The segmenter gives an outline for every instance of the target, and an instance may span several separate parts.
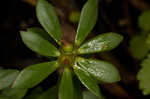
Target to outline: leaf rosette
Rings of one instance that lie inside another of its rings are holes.
[[[57,69],[63,70],[61,80],[59,85],[59,89],[58,94],[59,99],[78,99],[78,95],[82,97],[81,93],[76,92],[78,89],[80,92],[80,88],[77,89],[75,85],[76,85],[73,79],[75,75],[76,75],[83,85],[96,96],[100,98],[102,97],[97,81],[105,83],[112,83],[120,80],[120,76],[118,70],[110,63],[100,60],[86,59],[78,56],[82,54],[96,53],[100,52],[109,51],[113,49],[118,46],[123,39],[124,38],[120,35],[114,32],[101,34],[90,40],[84,43],[85,39],[91,31],[96,23],[98,15],[98,0],[88,0],[82,9],[80,19],[74,44],[66,46],[63,45],[61,41],[62,37],[62,34],[58,18],[54,7],[49,3],[45,0],[38,0],[36,9],[37,17],[39,21],[44,29],[36,28],[31,28],[26,31],[21,31],[21,36],[23,41],[25,45],[35,52],[46,57],[55,57],[58,59],[55,61],[42,63],[29,66],[23,70],[21,72],[13,84],[13,88],[30,88],[34,87],[46,78]],[[54,46],[54,45],[50,43],[49,36],[51,36],[60,47],[58,48]]]

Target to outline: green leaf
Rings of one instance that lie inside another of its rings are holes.
[[[53,6],[45,0],[38,0],[37,6],[36,9],[37,17],[39,21],[44,28],[51,36],[58,44],[61,44],[61,35],[62,35],[59,23],[56,12]]]
[[[146,42],[146,37],[142,35],[137,35],[133,37],[130,41],[130,48],[129,46],[132,56],[138,59],[143,59],[147,54],[149,50],[148,45]]]
[[[150,10],[146,11],[140,15],[138,21],[139,27],[145,31],[150,31]]]
[[[100,99],[89,91],[83,91],[83,99]],[[101,98],[100,98],[101,99]]]
[[[150,55],[148,55],[148,58],[144,60],[143,61],[141,65],[142,66],[139,72],[138,73],[137,78],[139,81],[139,87],[143,92],[144,95],[146,95],[150,94],[150,74],[149,76],[150,70]]]
[[[6,88],[10,86],[16,78],[18,76],[19,72],[18,70],[8,69],[9,70],[1,69],[0,72],[0,90]]]
[[[123,39],[124,38],[120,35],[115,33],[106,33],[102,34],[99,34],[101,35],[97,36],[94,38],[90,40],[81,46],[78,51],[79,54],[93,53],[98,52],[109,51],[113,49],[118,46]]]
[[[63,76],[62,76],[59,88],[59,99],[73,99],[74,95],[73,92],[74,94],[73,90],[74,91],[73,87],[75,86],[73,86],[72,75],[71,70],[67,68],[64,68]]]
[[[39,96],[37,99],[57,99],[58,92],[57,91],[57,87],[55,86],[51,88],[44,92],[40,95]]]
[[[55,61],[51,62],[47,62],[38,64],[32,65],[28,67],[23,70],[22,71],[17,78],[13,85],[14,88],[31,88],[35,86],[41,82],[43,80],[49,76],[47,75],[49,75],[53,72],[58,68],[58,63]]]
[[[40,55],[47,56],[51,56],[55,57],[60,55],[60,53],[55,46],[54,46],[46,40],[41,36],[38,34],[40,33],[28,31],[27,32],[23,31],[21,31],[21,36],[23,40],[24,43],[32,50],[40,54]]]
[[[90,74],[80,67],[76,65],[74,67],[74,71],[77,76],[82,83],[87,89],[88,87],[88,90],[92,92],[94,94],[99,97],[101,97],[101,94],[97,83],[90,75]]]
[[[52,42],[52,39],[48,33],[44,30],[40,28],[36,27],[31,27],[33,28],[28,28],[27,31],[29,32],[33,32],[40,36],[44,39],[50,42]]]
[[[77,61],[79,65],[80,66],[85,70],[88,72],[94,77],[102,82],[112,83],[120,80],[120,76],[118,70],[111,64],[107,62],[99,60],[87,59],[81,58],[77,58]]]
[[[80,85],[80,81],[76,78],[78,77],[75,77],[73,83],[74,81],[74,98],[72,99],[83,99],[82,91],[81,90]]]
[[[25,95],[27,91],[27,89],[18,89],[12,88],[8,88],[4,90],[3,90],[1,94],[0,99],[2,98],[3,99],[22,99]]]
[[[84,41],[87,36],[91,31],[96,23],[98,14],[98,0],[88,0],[86,4],[84,6],[82,10],[79,23],[77,31],[77,34],[75,40],[75,44],[78,46]]]

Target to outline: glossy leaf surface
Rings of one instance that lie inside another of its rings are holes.
[[[55,57],[60,55],[60,54],[56,47],[54,46],[46,40],[40,35],[38,34],[40,33],[28,31],[26,32],[22,31],[21,34],[22,39],[25,44],[32,50],[40,54],[40,55],[47,56],[51,56]]]
[[[75,64],[74,69],[75,73],[79,79],[86,88],[88,88],[88,90],[89,90],[94,94],[99,97],[101,97],[100,91],[97,83],[90,75],[90,74],[80,67],[76,65]]]
[[[79,48],[78,53],[83,54],[90,53],[101,52],[105,51],[109,51],[113,49],[118,46],[123,39],[124,38],[120,35],[115,33],[106,33],[102,34],[99,34],[101,35],[97,36],[94,38],[90,40],[84,44]]]
[[[61,44],[61,35],[62,35],[59,23],[56,12],[53,6],[45,0],[38,0],[36,11],[37,15],[37,17],[39,21],[44,28],[51,36],[58,44]]]
[[[80,66],[85,70],[88,72],[94,77],[102,82],[112,83],[120,80],[120,76],[118,70],[111,64],[107,62],[99,60],[87,59],[82,58],[78,58],[77,61],[79,65]]]
[[[77,31],[77,33],[75,41],[76,45],[78,45],[78,46],[84,41],[87,36],[91,31],[96,23],[97,18],[98,14],[98,0],[88,0],[86,4],[84,6],[82,10],[79,23]]]
[[[72,79],[72,75],[71,71],[67,68],[65,68],[63,74],[63,76],[62,76],[59,88],[59,99],[73,99],[74,95],[73,92],[74,94],[74,89],[72,88],[74,88]]]
[[[29,66],[22,71],[17,78],[13,85],[14,88],[31,88],[37,85],[38,84],[47,77],[58,68],[58,63],[55,61],[51,62],[47,62],[33,65]]]
[[[137,78],[139,81],[139,87],[143,92],[144,95],[146,95],[150,94],[150,74],[149,76],[150,70],[150,55],[147,56],[149,57],[142,61],[141,67],[142,66],[139,72],[138,73]]]
[[[10,86],[16,78],[18,76],[19,72],[18,70],[14,70],[10,69],[6,70],[5,69],[1,69],[0,72],[0,90],[6,88]]]

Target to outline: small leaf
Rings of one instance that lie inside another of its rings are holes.
[[[84,91],[83,94],[83,99],[99,99],[98,97],[93,94],[89,91]],[[101,99],[103,98],[99,98]]]
[[[58,95],[57,88],[56,86],[53,87],[44,92],[40,95],[39,96],[37,99],[58,99],[57,96]]]
[[[85,70],[88,72],[94,77],[99,80],[103,82],[112,83],[120,80],[120,76],[118,70],[111,64],[107,62],[99,60],[87,59],[81,58],[77,58],[77,61],[79,65],[80,66]]]
[[[51,36],[58,44],[61,44],[61,35],[62,35],[59,23],[56,12],[53,6],[45,0],[38,0],[36,11],[37,15],[37,17],[39,21],[44,28]]]
[[[88,0],[86,4],[84,6],[82,10],[79,23],[77,31],[77,33],[75,41],[76,45],[78,46],[84,41],[87,36],[91,31],[96,23],[98,14],[98,0]]]
[[[89,90],[94,94],[99,97],[101,97],[100,91],[97,83],[88,73],[89,72],[87,72],[80,67],[76,65],[75,64],[74,69],[75,73],[79,79],[86,88],[88,88],[88,90]]]
[[[27,91],[27,89],[20,89],[10,88],[6,88],[8,89],[4,89],[1,94],[0,98],[1,99],[1,98],[4,99],[22,99],[25,95]],[[4,98],[2,98],[2,97],[3,97]]]
[[[150,55],[148,55],[148,58],[144,60],[143,61],[141,65],[142,66],[139,72],[138,73],[137,78],[139,81],[139,87],[143,92],[144,95],[146,95],[150,94],[150,74],[149,76],[150,70]]]
[[[74,94],[73,90],[74,92],[73,86],[74,88],[73,84],[71,71],[67,68],[65,68],[63,74],[63,76],[62,76],[59,88],[59,99],[73,99],[74,95],[73,92]]]
[[[124,38],[120,35],[115,33],[104,33],[106,34],[101,34],[98,36],[97,36],[84,44],[79,48],[78,53],[80,54],[93,53],[98,52],[109,51],[113,49],[118,46],[123,39]]]
[[[137,35],[133,37],[130,41],[130,48],[129,46],[132,55],[134,55],[132,56],[138,59],[143,59],[147,54],[149,50],[148,45],[146,42],[146,37],[142,35]]]
[[[31,88],[37,85],[38,84],[47,77],[58,68],[58,63],[55,61],[51,62],[47,62],[38,64],[32,65],[24,69],[19,75],[13,85],[14,88]]]
[[[10,86],[16,78],[18,76],[19,72],[18,70],[14,70],[10,69],[6,70],[5,69],[1,69],[0,72],[0,90],[6,88]]]
[[[60,55],[60,53],[57,49],[57,48],[47,41],[48,40],[43,39],[43,37],[38,34],[40,33],[28,31],[27,32],[23,31],[21,31],[21,36],[23,40],[24,43],[32,50],[40,54],[40,55],[47,56],[51,56],[55,57]]]
[[[140,15],[138,22],[140,28],[144,30],[145,31],[150,31],[150,10],[149,10],[147,11],[146,11]]]

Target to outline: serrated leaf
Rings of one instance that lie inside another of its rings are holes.
[[[138,73],[137,78],[139,81],[139,87],[143,92],[144,95],[146,95],[150,94],[150,74],[149,76],[150,70],[150,55],[147,56],[149,57],[144,60],[143,61],[141,65],[142,66],[139,72]]]
[[[56,12],[53,6],[45,0],[38,0],[37,6],[36,9],[37,17],[39,21],[43,27],[51,36],[58,44],[61,44],[61,35],[62,35],[59,23]]]
[[[115,33],[110,32],[112,33],[107,33],[101,34],[92,39],[85,43],[79,48],[78,53],[80,54],[93,53],[98,52],[109,51],[113,49],[118,46],[123,39],[124,38],[120,35]]]
[[[59,99],[73,99],[74,95],[73,92],[74,94],[73,90],[74,91],[73,87],[74,89],[72,78],[72,74],[70,69],[66,68],[64,68],[63,76],[62,76],[59,88]]]
[[[84,41],[87,36],[91,31],[96,23],[98,14],[98,0],[88,0],[87,2],[82,9],[82,10],[79,23],[77,30],[77,34],[75,40],[75,44],[78,46]]]
[[[1,94],[0,99],[2,98],[3,99],[22,99],[25,95],[27,91],[27,89],[18,89],[12,88],[8,88],[4,90],[3,90]]]
[[[101,97],[101,95],[97,82],[91,77],[89,73],[80,67],[76,65],[74,67],[74,71],[77,76],[84,86],[95,95],[99,97]]]
[[[89,91],[83,91],[83,99],[100,99],[98,97],[93,94]]]
[[[21,31],[21,36],[23,41],[26,45],[28,47],[32,50],[40,54],[40,55],[47,56],[51,56],[56,57],[60,55],[60,53],[55,46],[54,46],[46,40],[40,35],[38,34],[40,33],[36,32],[31,31],[33,32],[29,31],[25,32],[26,31]]]
[[[18,76],[19,72],[18,70],[8,69],[9,70],[1,69],[0,72],[0,90],[6,88],[10,86],[16,78]]]
[[[44,92],[40,95],[39,96],[37,99],[58,99],[57,96],[58,95],[57,88],[56,86],[53,87]]]
[[[112,83],[120,80],[120,76],[118,70],[111,64],[107,62],[99,60],[87,59],[81,58],[77,58],[77,61],[79,65],[80,66],[85,70],[91,74],[91,75],[97,79],[102,82]]]
[[[51,61],[53,62],[47,62],[33,65],[29,66],[23,70],[22,71],[17,78],[13,85],[13,88],[31,88],[37,85],[38,84],[47,77],[58,68],[58,63],[55,61]]]
[[[145,31],[150,31],[150,10],[143,12],[139,17],[138,21],[139,27]]]
[[[147,54],[149,50],[148,45],[146,42],[146,37],[142,35],[137,35],[133,37],[130,41],[130,48],[129,46],[132,55],[134,55],[132,56],[138,59],[141,59],[145,57]]]

